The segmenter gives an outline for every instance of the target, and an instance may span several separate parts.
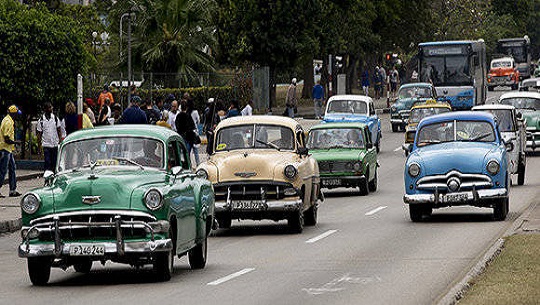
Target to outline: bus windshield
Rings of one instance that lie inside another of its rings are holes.
[[[516,46],[505,46],[503,45],[499,47],[499,51],[503,54],[512,56],[516,62],[520,63],[528,61],[527,60],[527,56],[526,52],[525,47],[524,45]]]
[[[421,81],[426,82],[431,82],[436,86],[458,86],[471,85],[472,81],[472,77],[470,76],[469,61],[468,56],[462,55],[452,55],[450,56],[423,56],[421,63]]]

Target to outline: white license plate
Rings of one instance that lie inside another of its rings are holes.
[[[246,210],[258,210],[264,208],[264,202],[260,200],[242,200],[238,201],[233,201],[232,203],[232,207],[233,209]]]
[[[324,186],[337,186],[341,185],[341,179],[324,179],[323,181],[322,179],[323,185]]]
[[[72,244],[70,247],[70,256],[103,256],[105,253],[105,249],[104,245],[94,244]]]
[[[468,199],[468,195],[466,194],[447,194],[442,197],[442,201],[445,202],[456,202],[467,201]]]

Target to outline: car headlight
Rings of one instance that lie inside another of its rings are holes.
[[[413,164],[409,165],[408,171],[409,175],[413,177],[417,177],[420,173],[420,166],[416,163],[411,163]]]
[[[148,209],[152,210],[156,210],[162,207],[163,203],[163,196],[160,191],[156,189],[152,189],[148,191],[147,191],[144,197],[144,202]]]
[[[33,214],[39,209],[41,201],[37,195],[31,193],[24,196],[21,201],[21,207],[24,212],[28,214]]]
[[[359,163],[355,163],[353,166],[354,171],[358,171],[357,172],[361,170],[361,164]]]
[[[489,161],[486,167],[487,171],[492,175],[496,175],[499,171],[500,167],[499,163],[495,160],[490,160],[492,161]]]
[[[208,179],[209,176],[206,170],[202,169],[200,169],[196,171],[196,175],[201,178],[204,179]]]
[[[286,177],[290,179],[294,178],[297,174],[297,172],[296,168],[292,165],[287,165],[284,170],[284,174]]]

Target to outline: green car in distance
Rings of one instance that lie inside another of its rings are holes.
[[[314,126],[309,132],[307,145],[310,153],[316,159],[318,163],[321,181],[321,187],[329,189],[341,187],[359,188],[361,195],[366,195],[377,190],[377,169],[378,167],[376,150],[372,142],[368,126],[363,123],[350,123],[325,123]]]
[[[22,242],[18,249],[19,256],[27,259],[29,276],[33,285],[45,285],[49,280],[51,267],[67,268],[73,266],[76,272],[89,273],[94,261],[125,263],[139,268],[150,263],[158,280],[168,281],[173,271],[174,257],[188,254],[191,269],[205,268],[207,256],[207,238],[214,222],[214,194],[212,186],[208,180],[197,177],[192,171],[184,141],[176,132],[162,127],[147,125],[117,125],[79,131],[68,136],[60,145],[55,174],[49,171],[45,172],[45,186],[26,193],[21,199],[22,221]]]

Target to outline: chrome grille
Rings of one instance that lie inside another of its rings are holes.
[[[489,188],[493,186],[492,181],[490,177],[486,175],[482,174],[464,174],[458,171],[452,171],[444,175],[437,175],[427,176],[420,179],[417,183],[417,189],[422,190],[436,190],[444,192],[450,191],[448,185],[450,180],[459,181],[459,187],[456,191],[463,191],[467,190]]]
[[[399,110],[399,115],[400,115],[402,119],[406,119],[409,118],[410,114],[411,111],[409,110],[401,110],[400,112]]]
[[[235,200],[276,200],[284,198],[286,195],[286,190],[290,192],[295,189],[292,184],[272,181],[266,182],[258,182],[246,183],[244,182],[240,183],[236,182],[230,183],[222,183],[214,185],[215,201]],[[296,190],[294,192],[296,196]]]
[[[318,162],[319,168],[319,172],[322,173],[329,173],[348,172],[352,172],[354,163],[353,161],[320,161]]]

